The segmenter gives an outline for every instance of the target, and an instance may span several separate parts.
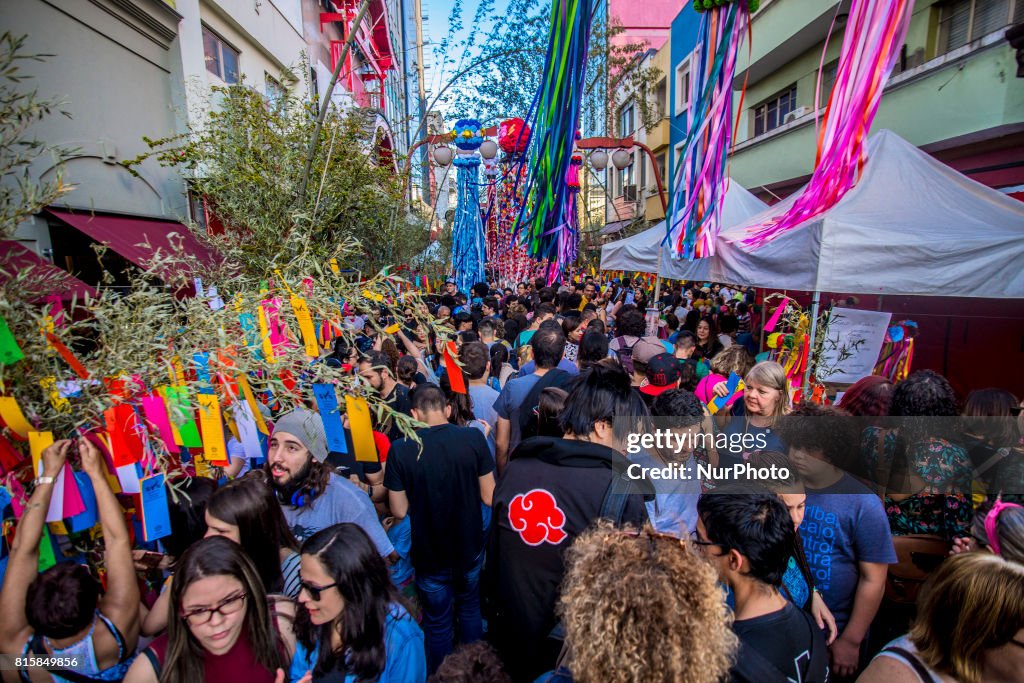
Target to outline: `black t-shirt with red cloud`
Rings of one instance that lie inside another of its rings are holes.
[[[564,554],[575,538],[601,516],[603,504],[608,511],[622,505],[615,521],[640,526],[648,519],[640,484],[621,477],[630,463],[621,454],[607,447],[589,442],[536,436],[522,442],[513,453],[495,491],[487,564],[486,589],[494,613],[490,616],[494,640],[516,679],[534,676],[553,667],[559,644],[547,638],[557,623],[555,608],[565,571]],[[609,493],[614,479],[616,487]]]

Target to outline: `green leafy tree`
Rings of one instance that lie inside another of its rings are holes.
[[[153,151],[125,163],[129,168],[154,155],[163,164],[180,169],[194,193],[204,197],[225,230],[217,235],[195,230],[231,262],[251,274],[263,276],[300,255],[322,257],[352,240],[358,244],[346,266],[369,274],[390,265],[405,263],[426,245],[428,234],[427,224],[419,215],[402,212],[401,187],[392,158],[377,153],[373,112],[357,109],[344,113],[331,106],[320,129],[307,189],[300,191],[309,142],[316,131],[317,103],[290,96],[271,103],[255,90],[242,84],[211,89],[214,105],[203,122],[182,135],[147,141]]]
[[[24,47],[26,36],[17,37],[5,31],[0,37],[0,239],[12,236],[21,222],[74,188],[63,182],[62,162],[68,151],[29,135],[30,127],[55,114],[68,116],[59,100],[40,98],[35,90],[25,89],[31,77],[23,74],[20,68],[23,63],[30,61],[42,61],[53,55],[29,54]],[[55,170],[51,177],[42,179],[33,177],[32,168],[36,161],[47,156],[51,157],[55,165]]]

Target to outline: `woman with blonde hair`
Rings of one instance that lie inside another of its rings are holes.
[[[909,633],[889,643],[875,658],[859,679],[859,683],[932,683],[954,681],[958,683],[1019,683],[1024,669],[1024,567],[989,553],[965,553],[948,559],[936,570],[919,595],[917,617]]]
[[[719,587],[714,569],[691,550],[689,544],[675,537],[656,533],[648,526],[641,530],[613,528],[609,522],[602,522],[578,538],[567,553],[569,569],[562,590],[560,608],[570,660],[546,678],[550,681],[572,680],[581,683],[655,682],[718,683],[729,671],[738,641],[730,627],[732,618]]]
[[[789,411],[790,389],[785,369],[776,361],[763,361],[754,365],[744,376],[743,401],[737,400],[733,406],[730,418],[722,431],[729,436],[729,448],[719,448],[720,466],[731,467],[746,461],[752,450],[766,450],[786,452],[787,448],[776,433],[777,421]],[[714,386],[714,396],[723,396],[727,393],[724,382]],[[742,442],[757,444],[754,448],[744,447]]]

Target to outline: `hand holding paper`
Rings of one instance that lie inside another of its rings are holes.
[[[90,441],[84,438],[78,438],[78,444],[79,452],[81,456],[82,466],[82,470],[91,478],[106,481],[102,456],[98,448]]]
[[[53,477],[57,477],[63,468],[67,458],[68,451],[72,442],[66,439],[62,439],[50,445],[44,449],[41,455],[41,459],[43,467],[43,472],[42,476]]]

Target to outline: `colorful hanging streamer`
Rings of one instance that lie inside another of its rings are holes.
[[[483,127],[477,120],[464,119],[457,122],[454,133],[456,146],[460,150],[453,162],[457,169],[457,204],[453,226],[451,259],[453,276],[460,292],[469,292],[473,284],[486,281],[484,266],[486,257],[484,229],[480,211],[479,186],[480,155],[475,151],[482,143]]]
[[[904,43],[911,15],[912,0],[853,0],[838,64],[836,79],[819,133],[816,162],[811,179],[796,200],[784,214],[752,228],[743,243],[750,246],[760,246],[799,224],[811,219],[836,205],[858,181],[867,158],[867,136],[878,108],[884,87]]]
[[[714,255],[716,239],[721,229],[721,212],[728,184],[726,159],[732,143],[733,83],[738,51],[749,26],[750,12],[748,3],[743,0],[709,8],[703,13],[698,36],[696,56],[691,62],[689,123],[683,152],[675,168],[674,191],[670,201],[665,240],[671,243],[673,257],[693,260]]]
[[[590,30],[595,4],[593,0],[561,0],[552,4],[550,37],[543,75],[531,112],[533,135],[531,142],[531,159],[526,191],[527,198],[516,226],[516,236],[523,232],[529,256],[547,262],[544,275],[549,283],[566,272],[571,263],[567,261],[569,250],[559,248],[570,240],[560,237],[561,231],[570,229],[566,226],[566,208],[572,201],[572,193],[566,181],[573,153],[580,116],[590,36]]]

